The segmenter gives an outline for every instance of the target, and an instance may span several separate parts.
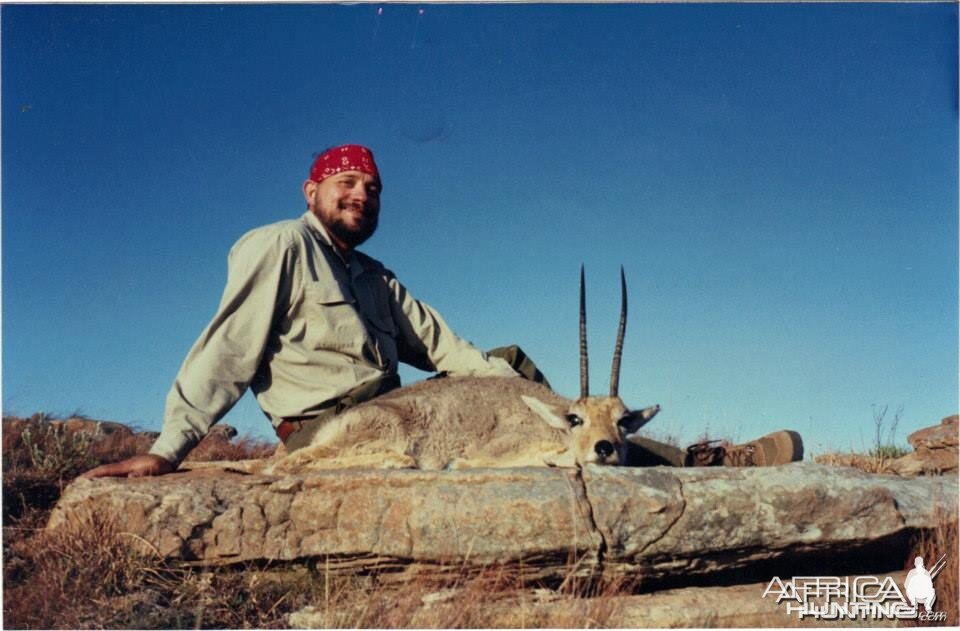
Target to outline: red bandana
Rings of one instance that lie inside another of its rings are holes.
[[[379,180],[379,173],[372,152],[366,147],[351,144],[331,148],[316,158],[310,170],[310,181],[319,182],[331,176],[344,171],[357,171],[374,176]]]

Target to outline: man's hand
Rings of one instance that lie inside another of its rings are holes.
[[[176,467],[164,458],[150,454],[144,454],[135,456],[119,462],[99,466],[81,475],[84,478],[109,477],[142,477],[163,475],[173,472]]]

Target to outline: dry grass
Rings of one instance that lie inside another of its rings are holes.
[[[831,466],[839,466],[852,467],[870,473],[894,473],[889,466],[891,461],[884,453],[871,454],[849,453],[828,453],[819,455],[814,458],[815,463]]]
[[[176,567],[156,557],[142,540],[119,531],[114,522],[94,519],[49,532],[44,530],[13,545],[5,569],[4,628],[286,628],[290,623],[289,614],[312,606],[311,626],[331,628],[387,628],[604,627],[616,612],[609,599],[630,592],[625,586],[570,580],[557,589],[541,588],[537,593],[518,571],[497,567],[397,580],[395,576],[368,574],[342,575],[326,572],[322,560],[311,567],[260,567],[252,564],[209,570]],[[516,606],[518,602],[532,604],[544,593],[585,601],[574,613],[547,614],[542,608]]]
[[[217,435],[207,435],[190,453],[186,460],[194,462],[205,461],[233,461],[271,457],[276,449],[277,444],[258,440],[245,436],[232,441]]]
[[[148,451],[153,441],[123,430],[97,436],[65,426],[49,415],[37,414],[28,419],[9,417],[3,419],[2,454],[4,589],[4,628],[48,628],[193,626],[195,617],[168,606],[172,601],[190,600],[188,588],[195,583],[189,574],[171,582],[174,570],[130,551],[129,540],[108,523],[95,522],[54,534],[43,531],[53,507],[65,486],[81,473],[97,465],[121,460]],[[243,437],[234,443],[221,439],[208,442],[196,457],[210,459],[249,459],[271,454],[274,446]],[[142,617],[164,599],[170,615]],[[230,594],[246,593],[231,585]]]
[[[442,581],[423,577],[395,585],[386,584],[373,591],[357,591],[346,597],[353,600],[352,606],[344,608],[341,593],[328,600],[335,606],[314,606],[314,618],[310,621],[316,626],[382,628],[599,628],[606,627],[617,613],[612,598],[632,593],[626,583],[606,584],[595,581],[567,580],[559,587],[552,588],[529,583],[513,568],[491,566],[480,570],[455,574]],[[563,598],[566,602],[577,601],[583,606],[571,608],[544,608],[535,606],[538,602]]]
[[[31,517],[24,523],[23,518],[35,510],[50,511],[67,484],[80,474],[98,465],[119,461],[137,454],[147,453],[153,441],[128,431],[114,431],[106,435],[94,436],[86,432],[68,428],[48,415],[38,413],[27,419],[12,417],[3,417],[2,454],[3,523],[5,528],[27,529],[37,518]],[[195,461],[261,459],[272,455],[276,445],[246,437],[231,441],[219,435],[209,435],[193,450],[189,459]]]
[[[86,432],[72,430],[35,415],[29,419],[21,419],[6,416],[3,420],[3,463],[4,473],[28,470],[44,473],[56,478],[72,478],[91,467],[129,457],[148,450],[151,444],[130,432],[116,432],[101,436],[94,436]]]
[[[111,523],[97,520],[66,528],[54,533],[43,531],[12,544],[4,566],[5,597],[4,602],[5,626],[19,628],[87,628],[93,626],[112,626],[121,621],[125,613],[117,599],[150,582],[157,569],[148,558],[137,554]]]
[[[904,569],[913,569],[916,556],[923,557],[928,570],[941,556],[945,556],[946,565],[934,581],[937,598],[932,610],[946,612],[947,617],[946,621],[917,621],[915,626],[960,626],[960,566],[960,537],[958,537],[958,524],[957,515],[948,515],[940,513],[936,527],[920,533],[915,540],[910,553],[904,563]]]
[[[3,525],[7,527],[35,509],[50,510],[67,484],[80,474],[99,464],[117,461],[148,450],[149,444],[130,433],[118,432],[95,438],[83,432],[68,430],[62,426],[50,422],[47,416],[35,415],[30,419],[4,417],[2,448]]]

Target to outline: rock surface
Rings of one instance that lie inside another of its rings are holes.
[[[126,530],[144,539],[165,557],[209,563],[322,558],[331,570],[356,568],[425,571],[496,565],[525,566],[529,576],[564,578],[572,565],[580,575],[604,574],[650,580],[713,575],[776,562],[816,561],[819,554],[859,556],[866,544],[894,545],[915,529],[934,525],[938,507],[954,515],[958,509],[956,476],[905,479],[805,463],[781,467],[738,469],[697,469],[588,467],[584,470],[551,468],[483,469],[441,472],[350,470],[275,477],[238,474],[210,467],[148,479],[81,479],[68,486],[51,517],[49,528],[90,515],[114,516]]]
[[[907,477],[949,474],[957,474],[960,467],[960,429],[958,429],[958,414],[942,419],[940,424],[921,429],[909,435],[907,440],[915,450],[898,458],[881,458],[875,455],[856,453],[828,453],[816,457],[816,462],[829,465],[852,467],[864,470]]]
[[[958,428],[958,414],[942,419],[941,424],[919,430],[909,435],[907,439],[915,451],[892,462],[891,469],[900,475],[932,475],[957,472],[960,461],[960,432]]]

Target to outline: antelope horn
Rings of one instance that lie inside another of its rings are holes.
[[[610,396],[614,397],[618,396],[618,387],[623,343],[625,334],[627,311],[627,295],[624,271],[623,266],[621,266],[621,310],[617,336],[613,357],[612,367],[610,381]]]
[[[586,323],[585,290],[585,280],[584,267],[582,264],[580,279],[580,307],[579,330],[580,370],[580,394],[581,398],[589,397],[588,357],[587,350]]]

